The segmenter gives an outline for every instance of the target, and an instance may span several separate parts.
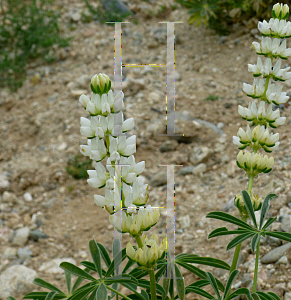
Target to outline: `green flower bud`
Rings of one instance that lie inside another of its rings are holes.
[[[103,94],[107,94],[111,88],[111,82],[109,77],[105,74],[100,73],[97,75],[96,73],[91,79],[91,89],[94,94],[99,94],[100,96]]]
[[[242,217],[249,217],[248,213],[243,200],[242,194],[236,194],[234,201],[235,206],[238,208]],[[260,210],[262,203],[261,205],[262,198],[259,198],[258,195],[252,193],[251,197],[251,201],[253,205],[254,211],[256,211]]]

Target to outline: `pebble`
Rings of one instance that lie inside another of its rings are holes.
[[[77,21],[81,20],[81,14],[79,12],[75,12],[70,15],[70,19],[75,22],[79,22]]]
[[[14,193],[7,191],[5,191],[2,196],[2,199],[3,203],[13,203],[13,204],[17,203],[17,197]]]
[[[164,171],[160,171],[151,178],[149,184],[154,187],[161,186],[167,184],[167,173]]]
[[[205,146],[198,146],[196,147],[195,147],[190,155],[190,159],[189,157],[190,162],[194,164],[194,165],[198,165],[198,164],[206,161],[210,155],[211,153],[209,148]]]
[[[89,75],[85,74],[82,75],[78,78],[76,80],[76,84],[78,88],[85,89],[89,87],[87,86],[90,86],[91,81],[91,77]]]
[[[164,142],[160,147],[160,151],[163,152],[173,151],[177,148],[178,144],[179,143],[175,140],[168,140]]]
[[[33,280],[38,277],[37,272],[29,268],[22,265],[14,265],[6,269],[0,276],[0,299],[6,299],[10,296],[16,297],[18,296],[22,296],[36,287],[33,283]]]
[[[291,242],[290,242],[283,245],[272,250],[263,256],[261,260],[262,263],[267,264],[275,262],[277,262],[285,253],[287,251],[291,248]]]
[[[283,264],[287,265],[288,263],[288,259],[284,254],[277,262],[277,264]]]
[[[2,193],[10,188],[10,183],[6,176],[2,174],[0,174],[0,193]]]
[[[244,273],[241,280],[241,286],[243,287],[247,287],[251,282],[252,284],[252,278],[251,278],[249,273]]]
[[[68,262],[74,264],[76,264],[76,261],[72,258],[57,258],[50,261],[44,263],[39,267],[39,271],[44,271],[45,273],[56,274],[63,274],[64,271],[58,266],[63,262]]]
[[[190,226],[190,216],[188,215],[186,215],[180,218],[179,219],[180,224],[182,229],[189,228]]]
[[[23,248],[19,248],[17,251],[17,254],[19,258],[23,260],[27,260],[27,259],[31,258],[32,254],[33,254],[29,247],[27,246]]]
[[[28,227],[22,227],[24,228],[17,229],[14,233],[12,239],[12,243],[13,245],[24,246],[28,240],[30,231]]]
[[[33,199],[32,195],[28,192],[24,193],[23,197],[26,202],[31,202]]]
[[[88,91],[83,89],[79,89],[77,90],[73,90],[69,93],[73,96],[81,96],[82,94],[86,94],[87,92]]]
[[[291,204],[291,192],[290,190],[287,194],[286,201],[287,206],[290,202]]]
[[[30,233],[30,239],[31,237],[34,241],[38,241],[40,239],[44,238],[48,238],[48,235],[44,233],[40,230],[38,229],[34,229],[36,230],[32,230]]]
[[[275,247],[277,247],[281,245],[282,243],[281,239],[275,238],[276,237],[266,236],[266,240],[269,245]]]
[[[285,215],[281,217],[280,216],[279,221],[281,221],[281,227],[282,231],[286,232],[291,233],[291,215]]]
[[[195,174],[200,174],[204,173],[207,169],[207,168],[206,164],[202,163],[199,164],[193,168],[192,173]]]
[[[222,208],[222,209],[224,212],[228,212],[235,206],[234,203],[234,197],[233,197],[225,203]]]
[[[3,253],[4,257],[9,258],[11,258],[16,257],[17,251],[17,249],[12,247],[7,247],[5,248]]]
[[[284,296],[284,300],[291,300],[291,292],[285,292]]]
[[[188,166],[183,168],[178,172],[178,175],[184,175],[193,174],[193,171],[194,167],[192,166]]]
[[[42,203],[42,207],[45,209],[52,208],[54,206],[54,202],[58,199],[55,198],[53,198],[47,201],[45,201]]]

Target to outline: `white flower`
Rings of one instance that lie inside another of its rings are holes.
[[[286,92],[282,92],[282,85],[276,84],[278,85],[273,84],[269,84],[266,94],[267,99],[270,104],[272,102],[277,105],[286,103],[288,101],[289,97],[288,97]]]
[[[80,152],[85,156],[90,156],[91,152],[91,140],[89,139],[88,138],[87,143],[89,145],[80,145]]]
[[[265,80],[263,79],[259,79],[255,78],[253,82],[253,85],[248,85],[250,84],[243,83],[243,91],[246,92],[247,95],[254,98],[258,98],[262,96],[264,92],[265,86]]]
[[[287,58],[291,56],[291,48],[286,49],[286,38],[281,44],[281,45],[272,51],[272,53],[274,56],[275,57],[279,56],[280,58],[285,59],[289,59]]]
[[[116,113],[120,111],[124,108],[124,103],[123,101],[124,95],[122,91],[120,91],[115,95],[114,99],[115,97],[114,106],[112,112]]]
[[[79,101],[83,106],[86,110],[87,105],[90,100],[86,95],[82,94],[79,99]]]
[[[89,138],[94,137],[95,137],[95,133],[93,129],[91,127],[91,121],[89,119],[82,117],[80,119],[81,128],[80,129],[81,136],[82,135]]]
[[[116,138],[110,136],[110,145],[109,149],[110,155],[110,160],[113,161],[120,159],[120,155],[128,157],[129,156],[136,152],[136,136],[134,135],[126,139],[126,135],[122,135]]]
[[[95,138],[91,140],[91,145],[90,158],[98,162],[102,160],[106,157],[107,153],[107,150],[104,143],[103,139],[102,139]]]
[[[88,170],[87,172],[89,176],[89,179],[87,179],[88,185],[95,188],[99,188],[105,186],[106,182],[106,181],[109,177],[109,175],[106,171],[105,167],[101,164],[103,163],[97,163],[95,167],[95,170]]]
[[[130,118],[128,119],[124,121],[123,120],[122,127],[122,131],[123,133],[128,131],[132,129],[134,126],[134,118]]]
[[[110,91],[111,83],[110,78],[105,74],[100,73],[97,75],[96,73],[91,79],[91,86],[92,90],[95,94],[99,94],[108,93],[109,89]]]
[[[289,67],[288,67],[284,69],[280,69],[281,67],[281,60],[278,60],[274,67],[272,72],[273,78],[274,80],[278,80],[283,81],[287,80],[291,78],[291,72],[286,72],[291,68]]]

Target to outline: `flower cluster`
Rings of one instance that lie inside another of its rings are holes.
[[[149,268],[155,265],[158,259],[162,257],[167,248],[167,243],[166,238],[164,239],[160,245],[158,245],[158,237],[154,233],[149,240],[145,234],[142,238],[141,238],[143,246],[143,247],[136,250],[133,247],[130,243],[127,244],[126,249],[127,254],[131,259],[135,261],[140,265]]]
[[[145,165],[144,161],[136,163],[133,155],[136,151],[136,135],[130,136],[124,133],[134,128],[134,118],[125,119],[121,110],[124,106],[122,92],[118,92],[115,96],[110,88],[111,82],[108,76],[104,74],[93,75],[91,82],[92,95],[90,100],[86,95],[81,95],[79,101],[90,115],[90,119],[82,117],[80,121],[81,126],[80,131],[83,136],[87,138],[87,145],[80,145],[80,152],[85,156],[89,156],[95,163],[95,170],[88,170],[89,179],[87,181],[90,187],[99,189],[105,187],[105,195],[94,195],[95,203],[109,212],[109,220],[119,232],[132,234],[131,236],[144,241],[144,249],[136,250],[136,255],[127,254],[142,265],[153,266],[165,250],[164,246],[165,242],[160,246],[157,245],[157,238],[154,236],[149,240],[142,234],[156,224],[159,218],[160,214],[158,209],[154,209],[147,203],[149,195],[148,184],[144,184],[138,177],[145,169]],[[100,162],[107,157],[105,166]],[[151,246],[151,250],[147,250]]]
[[[238,208],[241,214],[241,217],[248,216],[248,212],[244,202],[242,194],[238,194],[236,195],[235,196],[234,203],[237,208]],[[257,211],[261,209],[262,203],[261,204],[262,198],[259,198],[258,195],[252,193],[251,197],[251,201],[253,205],[254,211]]]
[[[243,90],[247,95],[256,100],[250,101],[247,108],[239,105],[238,112],[244,120],[251,122],[251,126],[256,126],[251,130],[249,124],[245,130],[239,128],[237,135],[233,137],[233,143],[241,150],[250,147],[250,152],[246,151],[240,151],[237,157],[237,165],[241,168],[245,170],[251,181],[260,173],[267,173],[271,171],[274,163],[273,157],[256,153],[261,149],[269,153],[273,151],[279,147],[279,134],[270,132],[268,127],[276,128],[285,123],[286,117],[280,117],[280,109],[273,111],[272,104],[278,105],[286,103],[289,98],[285,92],[282,92],[282,85],[270,82],[273,81],[284,81],[291,78],[290,67],[281,69],[281,61],[273,62],[276,58],[286,59],[291,56],[291,49],[286,48],[286,40],[281,39],[291,36],[291,23],[286,21],[289,14],[289,8],[287,5],[275,4],[272,13],[273,17],[269,22],[265,21],[259,22],[258,27],[263,36],[260,43],[256,42],[252,43],[254,49],[258,55],[263,55],[267,58],[263,61],[259,56],[256,64],[248,64],[248,69],[254,76],[253,84],[243,84]],[[266,102],[270,104],[266,108]],[[259,76],[264,77],[259,80]],[[249,187],[253,186],[250,183]]]

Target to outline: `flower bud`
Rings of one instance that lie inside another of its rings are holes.
[[[109,77],[105,74],[100,73],[97,75],[96,73],[91,79],[91,88],[93,93],[101,95],[103,94],[107,94],[109,91],[111,87],[111,82]]]
[[[131,258],[133,260],[135,260],[135,253],[136,253],[130,242],[128,242],[126,248],[126,252],[127,256]]]
[[[243,197],[242,194],[236,194],[235,196],[234,203],[235,205],[239,210],[241,214],[241,216],[244,216],[249,217],[248,212],[244,203]],[[252,193],[251,200],[254,210],[254,211],[258,211],[261,207],[262,203],[261,205],[262,198],[259,198],[257,194]]]

